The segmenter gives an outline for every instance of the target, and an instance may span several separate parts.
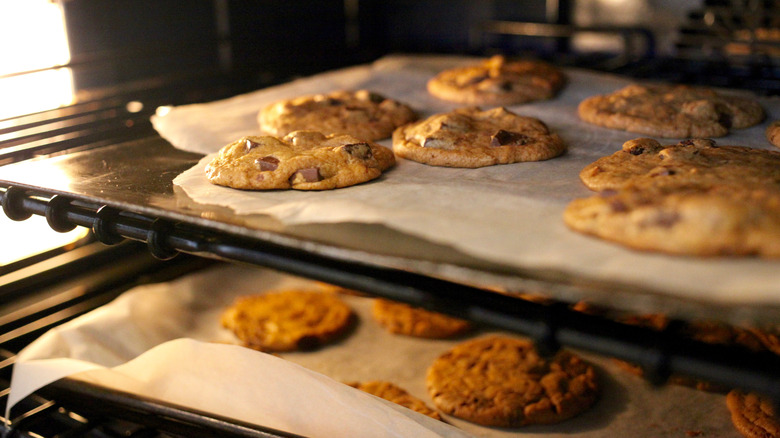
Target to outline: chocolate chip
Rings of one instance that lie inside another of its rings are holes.
[[[530,139],[526,135],[501,129],[494,134],[491,138],[490,146],[497,146],[510,145],[514,146],[523,145]]]
[[[632,155],[638,156],[645,152],[645,148],[640,145],[636,145],[627,150]]]
[[[370,92],[368,94],[368,100],[375,103],[380,103],[384,101],[386,99],[381,95],[376,93]]]
[[[245,151],[248,152],[257,147],[261,145],[258,143],[249,139],[245,139],[244,143],[245,147]]]
[[[655,223],[659,226],[666,228],[670,228],[672,226],[676,223],[680,221],[681,218],[679,214],[675,212],[661,212],[655,219]]]
[[[678,172],[674,169],[665,167],[651,173],[650,176],[654,177],[657,176],[669,176],[674,175]]]
[[[324,100],[324,102],[325,104],[331,106],[335,106],[343,104],[343,102],[342,100],[330,97],[329,97]]]
[[[319,168],[315,167],[310,168],[305,168],[297,170],[290,178],[290,183],[301,182],[315,182],[323,180],[320,174]]]
[[[341,149],[351,156],[355,158],[366,160],[372,158],[373,155],[371,147],[365,142],[349,144],[343,146]]]
[[[272,156],[267,156],[260,158],[256,159],[255,162],[259,167],[261,171],[272,171],[277,169],[280,160]]]
[[[625,212],[630,211],[628,207],[625,203],[618,199],[614,199],[609,202],[610,208],[611,208],[613,212]]]
[[[498,86],[498,88],[502,91],[509,92],[507,91],[512,91],[513,87],[512,83],[508,81],[502,81]]]
[[[448,144],[447,140],[440,139],[433,137],[426,137],[422,142],[421,146],[425,148],[445,148]]]
[[[727,128],[731,128],[733,122],[733,118],[731,114],[727,113],[720,113],[718,119],[718,123]]]

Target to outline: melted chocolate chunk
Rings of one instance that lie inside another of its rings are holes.
[[[510,145],[515,146],[524,145],[530,139],[526,135],[515,132],[508,131],[501,129],[494,134],[491,138],[490,146],[497,146]]]
[[[732,125],[733,121],[733,118],[731,114],[727,113],[720,113],[718,119],[718,123],[725,127],[730,129]]]
[[[681,218],[679,214],[675,212],[661,212],[655,219],[655,223],[659,226],[666,228],[672,227],[675,223],[679,222]]]
[[[627,150],[632,155],[638,156],[645,152],[645,148],[640,145],[636,145]]]
[[[349,144],[343,146],[342,150],[351,156],[360,159],[364,160],[372,158],[373,154],[370,146],[364,142],[359,143]]]
[[[609,202],[610,208],[611,208],[613,212],[625,212],[630,211],[628,207],[625,203],[618,199],[614,199]]]
[[[369,92],[368,95],[368,100],[375,103],[380,103],[384,101],[386,99],[381,95],[373,92]]]
[[[297,170],[290,178],[290,182],[291,184],[297,181],[302,182],[317,182],[323,179],[320,173],[319,168],[315,167],[310,168],[305,168]]]
[[[245,152],[248,152],[257,147],[261,145],[260,144],[249,139],[245,139],[244,143],[245,147]]]
[[[650,176],[654,177],[657,176],[671,176],[676,174],[678,172],[674,169],[665,167],[660,169],[659,169],[651,173]]]
[[[280,160],[272,156],[265,156],[267,157],[258,158],[255,162],[259,167],[261,171],[272,171],[277,169]]]

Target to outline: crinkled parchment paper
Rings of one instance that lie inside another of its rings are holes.
[[[178,176],[174,181],[194,202],[230,207],[237,214],[265,214],[288,224],[340,223],[344,222],[375,223],[439,244],[449,245],[469,255],[504,265],[562,273],[568,277],[612,281],[687,299],[724,305],[747,305],[777,307],[780,301],[780,262],[753,258],[693,258],[639,252],[570,231],[560,218],[568,201],[591,194],[580,182],[577,174],[586,164],[620,149],[622,143],[640,135],[596,127],[580,121],[576,113],[577,104],[588,96],[611,92],[629,83],[626,78],[580,70],[567,70],[568,84],[557,98],[508,108],[522,115],[538,117],[565,140],[570,150],[564,156],[543,162],[509,164],[477,169],[438,168],[400,159],[397,166],[375,181],[343,189],[319,192],[276,191],[248,192],[212,185],[204,178],[204,167],[211,157],[207,155],[198,165]],[[368,88],[412,105],[423,117],[457,107],[434,98],[426,92],[425,82],[439,70],[474,61],[464,57],[421,57],[393,56],[365,65],[314,76],[219,102],[171,108],[152,119],[155,127],[163,137],[180,149],[208,154],[244,135],[258,133],[256,116],[260,108],[278,99],[332,90]],[[717,143],[772,148],[763,136],[766,123],[717,139]],[[780,105],[777,99],[760,99],[772,119],[780,117]],[[670,145],[680,139],[665,139]],[[390,146],[389,139],[379,143]]]
[[[597,367],[603,390],[600,400],[588,411],[561,424],[509,429],[484,428],[449,416],[444,424],[341,384],[346,381],[387,380],[396,383],[433,406],[424,384],[426,369],[434,359],[462,340],[425,340],[390,334],[378,326],[370,316],[371,298],[341,295],[358,315],[356,327],[343,340],[312,352],[282,353],[278,357],[237,346],[232,335],[218,325],[221,312],[238,296],[284,287],[317,287],[307,281],[256,268],[233,265],[215,267],[171,282],[137,287],[110,303],[49,332],[21,352],[14,367],[10,405],[42,385],[65,376],[271,428],[313,437],[457,437],[461,436],[500,437],[518,436],[556,438],[585,437],[674,437],[699,436],[739,437],[731,423],[724,396],[673,386],[654,389],[635,376],[623,372],[608,358],[583,355]],[[476,332],[468,336],[481,336],[487,333]]]

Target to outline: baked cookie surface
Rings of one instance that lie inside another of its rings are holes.
[[[780,152],[737,146],[717,146],[714,141],[706,139],[686,140],[674,145],[664,146],[652,139],[637,139],[625,143],[621,151],[600,159],[584,168],[580,176],[585,185],[600,192],[597,196],[571,201],[564,213],[564,222],[574,230],[624,244],[632,248],[684,255],[757,255],[765,257],[780,257]]]
[[[312,131],[295,131],[281,139],[268,136],[252,136],[244,137],[222,148],[215,157],[206,167],[206,176],[211,183],[239,189],[254,190],[289,189],[306,190],[322,190],[346,187],[378,178],[382,172],[395,164],[395,158],[391,150],[375,143],[361,140],[348,135],[326,135]]]
[[[638,186],[690,186],[694,185],[706,187],[721,185],[764,187],[780,187],[780,151],[758,149],[741,146],[720,146],[712,139],[689,139],[670,145],[663,145],[654,139],[638,138],[624,143],[621,150],[609,156],[603,157],[588,165],[580,173],[580,178],[587,187],[593,190],[617,189],[629,183]]]
[[[472,326],[468,321],[452,317],[447,315],[418,308],[403,303],[382,299],[374,299],[372,310],[372,316],[379,324],[392,333],[415,337],[430,338],[447,338],[462,334],[470,330]]]
[[[780,120],[778,121],[774,121],[766,128],[765,133],[768,141],[773,145],[780,148]]]
[[[722,95],[709,88],[680,85],[646,85],[632,84],[611,94],[594,96],[583,100],[578,107],[579,117],[584,121],[603,127],[661,137],[723,137],[732,129],[746,128],[761,122],[765,116],[764,110],[756,100],[743,97]]]
[[[431,408],[422,400],[410,394],[404,389],[390,382],[382,381],[366,381],[364,382],[349,382],[348,385],[360,390],[392,402],[410,409],[414,411],[438,420],[442,419],[438,412]]]
[[[441,72],[428,81],[427,88],[432,95],[444,100],[471,105],[510,105],[539,100],[548,99],[556,95],[565,83],[565,77],[561,70],[550,64],[541,61],[529,60],[510,60],[499,54],[477,64],[445,70]]]
[[[500,336],[490,336],[461,343],[435,360],[428,370],[426,380],[427,388],[437,407],[445,413],[485,426],[515,427],[533,424],[547,424],[559,422],[583,412],[595,402],[600,391],[595,371],[591,366],[570,352],[560,351],[554,357],[547,359],[541,356],[530,341]]]
[[[400,127],[393,134],[393,151],[400,157],[435,166],[474,168],[500,164],[546,160],[564,154],[566,146],[557,134],[551,133],[545,124],[538,119],[518,115],[502,107],[483,111],[475,107],[457,109],[448,113],[437,114],[423,120]]]
[[[733,390],[727,394],[726,400],[727,406],[731,414],[732,422],[737,430],[746,438],[773,438],[780,437],[780,418],[776,412],[775,408],[769,399],[754,393],[744,393],[738,390]]]
[[[292,289],[267,292],[263,294],[240,297],[221,316],[221,325],[232,331],[247,347],[262,351],[275,352],[302,350],[310,350],[335,340],[347,331],[353,320],[353,313],[350,307],[333,294]]]
[[[281,137],[298,130],[318,131],[327,134],[348,134],[363,140],[379,140],[389,137],[395,128],[416,119],[416,114],[409,106],[369,90],[347,91],[341,90],[325,94],[307,95],[275,102],[262,109],[257,116],[261,131],[274,136]]]

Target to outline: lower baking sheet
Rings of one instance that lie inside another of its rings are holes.
[[[210,155],[173,181],[194,203],[227,207],[238,215],[268,215],[288,227],[324,224],[379,224],[416,238],[451,247],[473,257],[520,270],[551,273],[559,278],[612,283],[624,294],[639,290],[722,306],[750,306],[761,311],[780,308],[780,272],[777,261],[752,258],[701,258],[672,256],[636,251],[569,231],[560,217],[569,200],[592,194],[579,182],[578,171],[594,160],[620,149],[622,143],[640,135],[592,126],[578,119],[576,107],[585,97],[615,91],[631,82],[626,78],[581,70],[567,70],[568,84],[555,99],[508,107],[519,114],[540,118],[569,145],[566,155],[548,161],[495,166],[477,169],[438,168],[404,160],[376,181],[340,190],[304,193],[295,191],[249,192],[210,185],[203,174]],[[318,75],[219,102],[165,109],[152,120],[159,133],[179,149],[208,154],[244,135],[258,133],[256,116],[259,109],[278,99],[345,88],[368,88],[410,104],[423,117],[459,106],[435,99],[425,89],[426,80],[443,69],[476,61],[472,58],[436,56],[390,56],[371,64]],[[716,140],[720,143],[772,149],[764,136],[765,123]],[[780,118],[780,100],[760,99],[771,119]],[[665,139],[670,145],[680,139]],[[390,146],[389,139],[379,143]]]
[[[40,386],[66,376],[237,419],[308,436],[460,436],[466,434],[481,437],[589,437],[622,436],[644,437],[739,436],[730,422],[724,396],[677,386],[651,387],[641,379],[620,370],[609,358],[579,353],[596,366],[603,389],[600,400],[588,411],[561,424],[508,429],[487,428],[446,416],[446,425],[354,390],[338,382],[366,380],[390,380],[433,406],[424,386],[425,370],[434,359],[465,338],[450,340],[426,340],[390,334],[378,326],[370,317],[371,298],[340,294],[359,316],[355,329],[339,342],[312,352],[284,353],[274,356],[235,346],[233,335],[219,326],[220,313],[238,296],[287,287],[318,287],[309,281],[256,268],[231,265],[214,267],[169,283],[144,286],[129,291],[112,303],[49,332],[21,352],[15,365],[9,405]],[[467,337],[486,335],[486,331],[477,331]]]

